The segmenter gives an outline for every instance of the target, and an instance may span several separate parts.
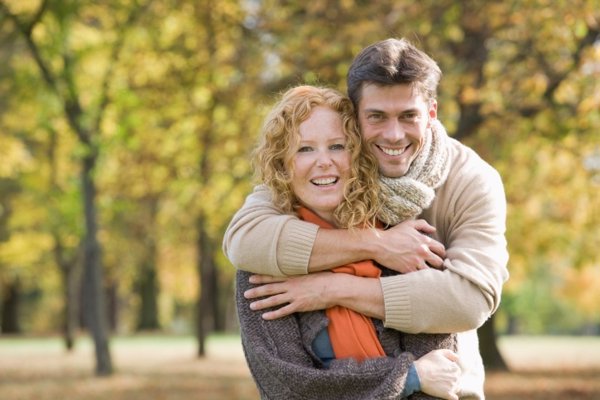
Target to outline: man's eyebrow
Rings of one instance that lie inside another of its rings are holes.
[[[366,108],[368,109],[364,109],[363,112],[370,113],[377,113],[386,114],[387,112],[380,109],[372,108]],[[411,108],[404,110],[403,110],[398,114],[405,114],[414,113],[418,113],[419,111],[420,110],[416,107],[412,108]]]
[[[416,113],[420,112],[418,108],[411,108],[406,110],[405,110],[401,112],[401,114]]]
[[[365,112],[369,112],[369,113],[373,112],[378,113],[385,113],[384,111],[379,109],[373,108],[369,108],[362,110]]]

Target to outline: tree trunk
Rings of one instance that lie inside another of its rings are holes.
[[[2,302],[0,305],[0,311],[1,317],[0,324],[1,332],[7,334],[21,334],[21,328],[19,322],[20,289],[20,283],[19,278],[17,278],[9,283],[2,297]]]
[[[87,155],[82,162],[82,190],[84,206],[86,234],[84,240],[84,313],[86,324],[92,335],[95,344],[96,364],[96,375],[103,376],[112,374],[112,363],[109,350],[107,322],[103,284],[103,276],[100,245],[97,239],[97,216],[95,199],[96,195],[96,189],[92,176],[96,161],[95,155]]]
[[[204,227],[204,218],[200,216],[197,223],[198,235],[198,241],[197,245],[198,251],[198,270],[200,295],[198,296],[199,300],[197,306],[197,326],[198,356],[203,357],[206,353],[206,339],[209,333],[213,331],[215,327],[215,310],[218,306],[217,297],[217,273],[212,255],[212,244],[208,235]]]
[[[119,318],[120,304],[118,292],[118,284],[114,281],[110,281],[106,283],[105,292],[107,307],[106,305],[109,332],[118,332],[119,328]]]
[[[81,278],[80,270],[81,256],[80,252],[81,246],[67,257],[63,242],[58,232],[54,231],[52,235],[54,239],[54,245],[53,252],[55,261],[61,274],[63,289],[62,331],[66,350],[70,351],[74,348],[76,331],[78,327],[79,321],[78,317],[79,313],[79,298]]]
[[[138,311],[138,321],[137,330],[153,330],[160,329],[158,306],[159,284],[157,270],[157,263],[158,255],[155,231],[155,223],[159,207],[158,196],[149,196],[144,199],[142,212],[144,223],[140,224],[140,229],[135,232],[138,240],[145,244],[146,251],[145,251],[140,264],[140,273],[136,283],[136,287],[140,300],[140,308]]]
[[[480,350],[485,368],[486,370],[507,371],[508,368],[501,354],[497,345],[497,337],[495,329],[495,317],[493,314],[490,319],[478,330],[478,334],[480,345]]]
[[[77,302],[79,290],[79,274],[77,274],[77,263],[73,263],[62,268],[61,269],[63,280],[64,299],[63,318],[63,336],[66,348],[69,352],[74,348],[75,342],[75,337],[78,325],[78,302]]]
[[[154,257],[150,256],[148,259],[144,261],[137,285],[138,293],[140,297],[140,305],[137,329],[138,331],[145,330],[155,330],[160,328],[158,316],[158,306],[157,302],[158,290],[158,285],[156,267],[154,263]],[[149,250],[149,252],[155,253]]]

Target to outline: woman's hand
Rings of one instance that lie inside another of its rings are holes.
[[[418,374],[422,392],[432,396],[450,400],[458,400],[459,382],[461,371],[458,361],[459,359],[457,354],[447,349],[438,349],[430,352],[413,362]]]

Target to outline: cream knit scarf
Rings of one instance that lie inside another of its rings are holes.
[[[435,196],[435,189],[444,183],[447,177],[449,169],[448,160],[448,136],[442,124],[437,119],[431,122],[430,133],[426,135],[424,144],[418,155],[413,161],[407,173],[403,176],[398,178],[380,177],[380,198],[382,205],[378,216],[381,221],[389,225],[395,225],[403,221],[417,217],[425,209],[429,207]]]

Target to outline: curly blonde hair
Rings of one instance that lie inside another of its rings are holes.
[[[344,188],[344,200],[339,204],[334,212],[334,216],[337,227],[346,228],[365,226],[374,226],[379,207],[378,192],[378,162],[368,149],[359,133],[353,106],[348,98],[334,89],[311,86],[298,86],[287,91],[273,108],[266,118],[258,146],[254,152],[254,166],[258,179],[268,187],[272,193],[274,204],[285,213],[293,213],[300,204],[292,189],[291,183],[294,173],[293,160],[300,142],[299,125],[310,117],[313,109],[319,106],[327,107],[341,115],[344,134],[347,140],[346,147],[351,156],[350,177]]]

